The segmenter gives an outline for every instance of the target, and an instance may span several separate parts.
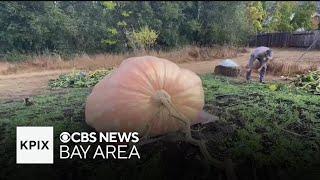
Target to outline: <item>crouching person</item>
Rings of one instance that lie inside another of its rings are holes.
[[[260,75],[259,79],[261,83],[264,83],[265,75],[266,75],[267,65],[268,61],[272,59],[273,52],[272,51],[270,48],[261,46],[261,47],[256,48],[250,56],[250,58],[248,64],[248,69],[246,75],[246,79],[249,81],[251,81],[251,74],[253,69],[254,61],[257,60],[260,62],[259,75]]]

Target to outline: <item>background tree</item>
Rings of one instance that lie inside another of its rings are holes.
[[[263,23],[266,19],[267,13],[264,7],[262,2],[260,1],[254,1],[248,3],[248,14],[247,14],[249,23],[253,28],[253,32],[255,33],[264,31],[263,30]]]
[[[295,14],[291,22],[294,28],[294,29],[303,28],[306,30],[311,30],[312,28],[312,20],[311,18],[314,13],[315,15],[316,9],[316,3],[311,1],[306,1],[297,6],[295,10]]]
[[[237,2],[215,1],[211,2],[193,1],[184,2],[144,1],[102,1],[65,1],[31,2],[13,1],[11,2],[0,2],[0,55],[15,54],[34,54],[53,53],[64,54],[85,53],[122,52],[134,50],[129,34],[143,32],[157,32],[157,37],[151,48],[166,50],[192,44],[204,46],[221,45],[232,45],[236,46],[246,44],[250,35],[260,32],[274,32],[278,31],[289,32],[300,28],[311,29],[311,16],[315,10],[314,2],[277,2],[273,1]],[[144,43],[143,47],[151,46]]]
[[[280,1],[275,3],[275,11],[274,11],[272,16],[270,17],[272,18],[268,28],[269,33],[270,32],[290,32],[294,30],[294,28],[291,22],[294,16],[294,11],[296,7],[296,2],[292,1]]]
[[[277,2],[269,3],[268,6],[270,7],[268,13],[267,13],[269,18],[266,19],[266,24],[263,29],[263,31],[270,32],[291,32],[296,30],[300,28],[304,28],[306,30],[310,30],[312,27],[312,16],[316,11],[316,6],[315,2],[307,1],[308,2],[286,1]]]

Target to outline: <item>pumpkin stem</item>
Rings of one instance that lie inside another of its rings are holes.
[[[162,105],[166,107],[169,111],[170,115],[174,117],[183,123],[183,124],[188,125],[190,121],[180,113],[179,112],[174,105],[171,100],[171,96],[164,90],[160,90],[156,92],[152,97],[153,100],[160,105]]]
[[[174,104],[173,104],[171,100],[171,96],[164,90],[158,90],[152,97],[153,100],[160,105],[161,105],[165,106],[168,110],[171,116],[175,118],[184,124],[184,126],[182,130],[184,132],[185,136],[185,141],[189,143],[199,147],[201,152],[204,156],[205,158],[210,164],[219,169],[225,169],[228,179],[236,179],[236,177],[233,170],[233,167],[229,160],[222,162],[212,157],[209,152],[204,141],[202,140],[197,140],[192,137],[191,132],[191,120],[178,111]]]

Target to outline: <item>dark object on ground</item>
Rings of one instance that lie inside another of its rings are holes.
[[[215,74],[220,75],[228,76],[233,77],[237,77],[240,73],[239,65],[232,60],[231,59],[227,59],[223,61],[219,64],[221,65],[216,66],[214,72]]]
[[[236,67],[226,67],[222,65],[219,65],[215,67],[214,73],[218,75],[222,75],[232,77],[238,77],[238,76],[240,73],[240,69]]]
[[[24,102],[26,106],[30,106],[34,104],[34,102],[29,99],[31,98],[26,98],[25,97]]]

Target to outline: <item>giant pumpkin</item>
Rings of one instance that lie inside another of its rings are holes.
[[[174,131],[180,130],[187,124],[191,124],[196,123],[197,117],[202,110],[204,103],[204,94],[201,79],[193,72],[179,67],[174,63],[168,60],[151,56],[144,56],[142,57],[135,57],[124,60],[119,67],[109,76],[101,80],[93,89],[86,102],[85,114],[87,124],[99,131],[107,132],[108,131],[133,132],[134,131],[139,132],[140,135],[148,132],[150,136],[158,135]]]

